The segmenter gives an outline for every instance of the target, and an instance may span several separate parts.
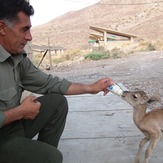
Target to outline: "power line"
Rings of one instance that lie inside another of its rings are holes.
[[[85,2],[78,0],[80,1],[76,0],[66,0],[64,1],[76,2],[74,3],[79,3],[92,4],[92,5],[96,3],[94,3],[86,1]],[[97,3],[98,3],[98,2],[97,1]]]
[[[118,5],[116,6],[125,5],[146,5],[150,4],[163,3],[163,1],[152,2],[148,2],[136,3],[104,3],[96,2],[98,3],[93,3],[86,1],[88,2],[84,2],[79,0],[80,1],[76,0],[67,0],[65,1],[70,1],[78,3],[85,3],[90,4],[103,5]]]
[[[118,6],[123,5],[131,5],[129,6],[136,5],[145,5],[152,4],[163,3],[163,1],[159,1],[155,2],[149,2],[135,3],[117,3],[119,4],[115,3],[99,3],[96,5],[120,5]]]

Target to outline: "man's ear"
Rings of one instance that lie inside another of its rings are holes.
[[[5,35],[5,30],[4,30],[6,26],[5,22],[2,20],[0,20],[0,35]]]

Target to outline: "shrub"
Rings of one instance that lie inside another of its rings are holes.
[[[147,47],[147,50],[150,51],[155,51],[156,50],[155,46],[151,43],[149,43]]]
[[[113,48],[115,49],[112,49],[110,53],[111,53],[111,57],[114,58],[120,58],[120,54],[124,53],[118,48]]]
[[[86,59],[97,60],[110,58],[110,52],[109,51],[105,51],[102,49],[98,50],[97,50],[87,54],[83,57]]]
[[[115,58],[119,58],[122,53],[123,53],[120,49],[116,48],[112,49],[111,51],[107,50],[102,49],[104,48],[99,48],[99,49],[90,53],[85,55],[85,59],[98,60],[102,59]]]

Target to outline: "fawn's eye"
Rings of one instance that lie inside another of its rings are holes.
[[[135,94],[131,96],[134,97],[132,98],[137,99],[137,96]]]

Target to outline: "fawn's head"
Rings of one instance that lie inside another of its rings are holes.
[[[159,95],[147,95],[147,93],[143,91],[124,91],[123,96],[122,94],[122,99],[123,99],[127,102],[134,107],[138,107],[138,106],[151,104],[151,103],[160,101],[160,99]]]

